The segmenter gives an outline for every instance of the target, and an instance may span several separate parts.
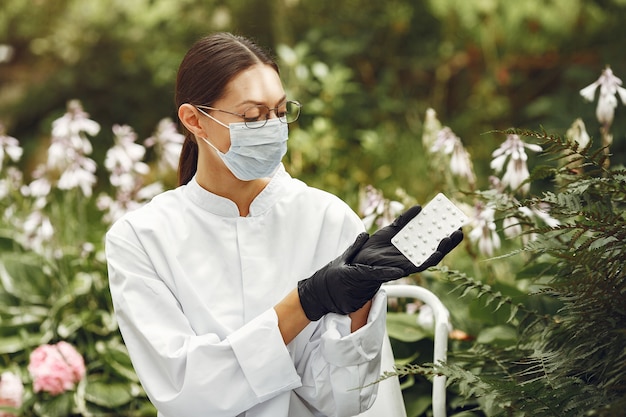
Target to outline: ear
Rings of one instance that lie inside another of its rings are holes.
[[[195,107],[188,103],[185,103],[180,106],[178,110],[178,116],[180,120],[183,124],[190,132],[196,136],[206,137],[204,129],[200,123],[200,118],[198,110]]]

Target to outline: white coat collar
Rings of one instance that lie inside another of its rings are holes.
[[[194,176],[185,187],[184,193],[190,200],[201,208],[218,216],[225,217],[239,217],[239,211],[237,206],[233,201],[221,196],[215,194],[201,187]],[[291,176],[286,172],[282,162],[270,181],[251,203],[249,217],[259,216],[274,205],[277,200],[283,195]]]

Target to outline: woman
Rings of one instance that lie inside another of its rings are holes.
[[[380,351],[385,324],[386,298],[379,290],[380,283],[407,275],[406,260],[391,252],[388,239],[369,239],[358,216],[338,198],[289,177],[280,162],[286,151],[287,123],[298,118],[300,103],[287,101],[276,63],[262,50],[246,38],[220,33],[199,40],[184,57],[177,76],[176,105],[186,136],[179,167],[179,187],[154,198],[152,202],[120,219],[107,234],[106,245],[111,293],[120,328],[137,373],[149,397],[163,417],[269,416],[354,416],[372,405],[377,385],[363,388],[379,376]],[[362,264],[350,263],[363,247]]]

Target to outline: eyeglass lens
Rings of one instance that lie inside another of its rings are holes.
[[[270,108],[264,105],[256,105],[249,108],[244,111],[243,115],[245,123],[252,123],[260,121],[267,121],[269,114],[272,110],[280,120],[282,123],[291,123],[298,119],[301,107],[300,103],[293,101],[288,101],[283,104],[275,108],[270,109]],[[255,124],[248,127],[256,128],[261,127],[259,124]]]

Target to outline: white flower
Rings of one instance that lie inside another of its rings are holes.
[[[48,196],[51,191],[52,187],[50,180],[46,175],[46,168],[43,164],[39,164],[36,168],[32,173],[33,179],[28,185],[25,184],[21,186],[20,191],[23,196],[27,197],[44,198],[44,199]]]
[[[577,148],[583,149],[588,146],[591,140],[583,120],[581,118],[577,118],[566,132],[566,138],[579,147]]]
[[[60,175],[57,185],[59,189],[66,190],[80,188],[84,196],[91,196],[93,187],[96,182],[96,162],[86,156],[92,153],[91,143],[85,135],[96,135],[100,128],[99,124],[89,119],[88,114],[84,112],[79,101],[73,100],[68,103],[67,112],[61,117],[53,121],[51,145],[48,150],[47,170],[59,170]],[[39,174],[39,178],[49,175],[45,169]]]
[[[0,178],[0,200],[4,199],[5,197],[9,195],[11,189],[9,181]]]
[[[453,152],[455,145],[456,141],[460,140],[449,127],[445,127],[437,132],[436,137],[434,142],[431,146],[429,150],[433,153],[438,152],[442,152],[449,155]]]
[[[47,197],[51,190],[51,186],[50,182],[47,178],[43,177],[35,179],[29,184],[22,187],[21,191],[23,196],[44,197]]]
[[[0,124],[0,171],[2,170],[4,161],[6,157],[14,162],[18,162],[23,154],[23,149],[19,145],[19,141],[15,138],[4,134],[4,128],[2,124]]]
[[[150,170],[147,165],[141,161],[146,153],[146,148],[135,142],[137,139],[137,135],[130,126],[126,126],[114,125],[113,130],[115,145],[107,153],[104,165],[109,171],[146,173]]]
[[[79,104],[69,104],[68,106],[68,111],[60,118],[53,121],[51,144],[48,150],[48,167],[63,170],[79,155],[88,155],[92,153],[92,146],[85,133],[89,134],[93,136],[99,132],[99,124],[86,118],[87,114],[80,109]]]
[[[24,387],[20,377],[12,372],[6,371],[0,375],[0,417],[13,417],[17,415],[6,411],[1,411],[6,407],[18,409],[22,406],[23,403]]]
[[[52,122],[52,134],[53,138],[62,138],[67,140],[71,143],[71,147],[77,149],[82,149],[85,154],[91,153],[91,145],[89,141],[84,138],[84,133],[93,136],[97,135],[100,130],[100,125],[96,122],[89,119],[89,115],[83,110],[82,105],[79,100],[71,100],[67,106],[67,112],[60,118]]]
[[[510,134],[502,145],[492,153],[493,160],[489,166],[497,172],[502,172],[505,163],[508,160],[507,168],[502,178],[502,186],[508,186],[514,190],[518,189],[530,175],[527,166],[527,161],[528,157],[524,148],[534,152],[539,152],[543,149],[538,145],[525,143],[515,134]],[[524,194],[528,192],[530,188],[530,184],[525,184],[520,190]]]
[[[519,207],[518,210],[520,217],[525,218],[527,223],[533,223],[537,220],[539,220],[548,226],[554,228],[560,225],[560,222],[556,219],[550,216],[549,211],[549,206],[544,203],[540,204],[535,204],[529,207]],[[522,234],[521,220],[519,220],[517,216],[511,216],[503,220],[504,233],[509,237],[522,236],[522,240],[523,244],[536,240],[538,234],[534,233],[528,233]]]
[[[412,303],[407,303],[405,306],[405,312],[408,314],[414,314],[418,312],[420,306],[421,305],[416,302],[410,302]]]
[[[137,136],[130,126],[126,126],[114,125],[113,129],[115,145],[107,151],[104,164],[107,170],[111,173],[110,178],[111,184],[123,190],[129,191],[135,188],[140,181],[137,175],[146,175],[149,171],[149,166],[145,163],[141,161],[145,154],[145,149],[142,145],[135,143]]]
[[[499,194],[503,194],[505,190],[505,186],[502,182],[499,177],[492,175],[491,174],[488,178],[490,189],[497,191]]]
[[[422,142],[425,149],[430,149],[433,145],[437,138],[437,134],[442,128],[441,122],[438,120],[437,115],[435,110],[431,108],[427,108],[423,128]]]
[[[503,231],[506,237],[513,238],[521,235],[523,230],[522,231],[522,226],[520,220],[514,216],[510,216],[503,219]]]
[[[80,246],[81,252],[81,256],[84,258],[95,252],[95,248],[96,249],[94,244],[90,242],[83,242]]]
[[[580,90],[581,96],[588,101],[593,102],[597,88],[601,88],[598,100],[598,104],[596,110],[596,116],[599,122],[604,125],[611,125],[614,117],[614,111],[618,104],[616,94],[619,96],[623,104],[626,105],[626,89],[621,87],[623,81],[614,75],[610,67],[607,66],[603,71],[598,79],[588,86]]]
[[[105,159],[105,166],[110,173],[110,182],[116,189],[115,198],[104,194],[99,196],[96,203],[99,210],[106,212],[103,221],[112,223],[127,213],[140,207],[155,196],[163,191],[163,186],[159,181],[143,187],[144,176],[150,172],[150,167],[142,161],[146,151],[145,147],[136,143],[137,135],[130,126],[122,125],[115,125],[113,129],[115,145],[108,150]],[[147,142],[152,145],[156,145],[156,136]],[[168,126],[161,125],[162,130],[168,131]]]
[[[89,197],[92,195],[93,186],[96,184],[97,180],[95,174],[97,166],[94,160],[88,158],[82,157],[75,160],[62,174],[58,182],[57,187],[62,190],[68,190],[76,188],[80,188],[84,196]]]
[[[362,216],[362,220],[366,229],[369,230],[375,225],[379,228],[385,227],[393,221],[396,217],[402,213],[405,207],[401,202],[389,200],[383,197],[383,192],[368,184],[363,192],[361,192],[359,204],[359,210]]]
[[[14,167],[8,167],[5,172],[5,173],[0,179],[0,200],[1,200],[8,196],[11,192],[15,190],[19,190],[22,185],[23,178],[23,174],[18,168]]]
[[[448,127],[445,127],[437,132],[435,141],[430,148],[430,152],[443,152],[444,154],[451,155],[450,162],[450,171],[458,176],[466,178],[469,183],[473,185],[476,181],[469,153],[465,149],[460,138],[454,134],[452,130]]]
[[[527,217],[530,219],[538,219],[544,222],[548,227],[555,228],[561,224],[558,220],[550,216],[549,211],[549,205],[545,203],[540,204],[535,204],[529,208],[530,207],[520,207],[519,211],[523,213]]]
[[[363,217],[368,217],[374,214],[381,214],[384,206],[384,197],[381,191],[375,188],[371,185],[366,185],[364,192],[361,193],[361,197],[359,203],[359,210]]]
[[[578,153],[579,153],[589,145],[591,141],[591,139],[581,118],[577,118],[566,132],[566,137],[571,144],[574,145]],[[581,170],[582,162],[580,155],[569,149],[566,152],[566,156],[565,163],[570,171],[574,172],[578,172]]]
[[[454,151],[453,150],[450,162],[450,166],[451,172],[458,175],[458,176],[466,178],[469,183],[473,185],[476,181],[472,166],[470,155],[463,146],[460,140],[455,143]]]
[[[73,149],[69,147],[62,141],[57,139],[53,139],[48,149],[48,155],[47,164],[48,168],[61,170],[65,169],[68,164],[72,159],[76,153]]]
[[[101,212],[106,212],[103,217],[103,221],[110,224],[114,222],[121,217],[125,213],[120,209],[120,204],[115,201],[112,197],[107,194],[103,194],[99,195],[96,201],[96,206]]]
[[[10,62],[13,57],[14,53],[14,47],[10,45],[2,43],[1,45],[0,43],[0,64]]]
[[[177,131],[176,126],[170,118],[165,118],[160,121],[153,136],[150,137],[143,142],[146,147],[155,147],[159,160],[158,164],[162,169],[166,168],[177,169],[179,159],[185,137]]]
[[[417,324],[423,328],[428,329],[432,329],[435,324],[435,320],[433,308],[426,304],[425,304],[420,307],[417,319]]]
[[[153,197],[163,191],[162,183],[156,182],[141,188],[137,192],[131,191],[127,191],[119,189],[114,200],[111,196],[102,193],[98,198],[96,202],[98,209],[106,213],[103,218],[104,221],[111,224],[120,218],[125,214],[129,212],[137,209],[142,206]]]
[[[33,211],[27,217],[22,226],[24,243],[25,247],[32,249],[38,253],[43,253],[43,248],[45,243],[51,240],[54,234],[54,229],[48,217],[39,211]]]
[[[478,205],[476,208],[476,213],[471,223],[472,229],[469,234],[469,237],[471,241],[478,244],[479,251],[486,256],[493,256],[494,250],[500,248],[501,244],[500,238],[496,230],[496,225],[494,221],[495,211],[494,207]]]

